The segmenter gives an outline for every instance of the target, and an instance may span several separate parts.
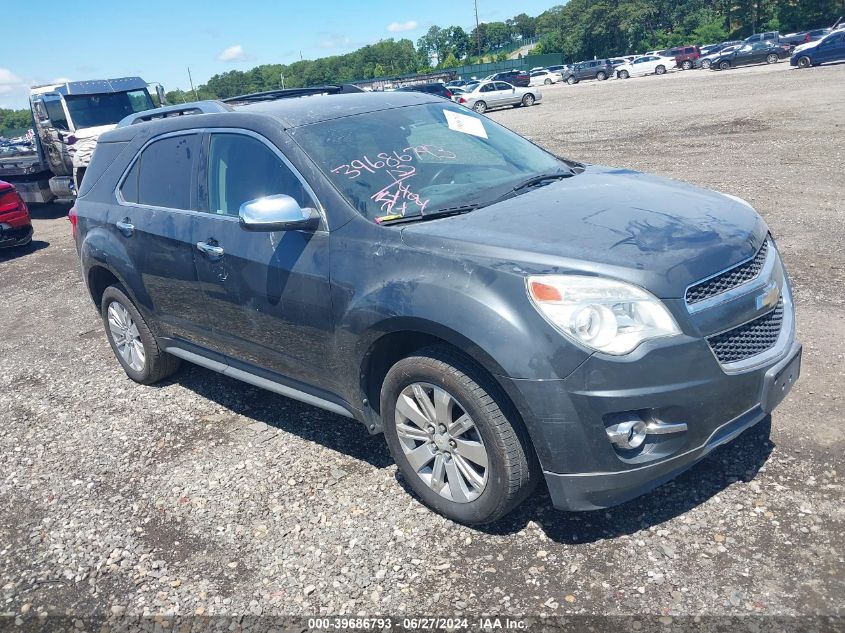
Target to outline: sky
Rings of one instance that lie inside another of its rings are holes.
[[[0,44],[0,108],[27,108],[29,85],[59,81],[139,76],[150,82],[161,82],[166,89],[189,89],[188,66],[196,86],[206,82],[212,75],[234,69],[247,70],[259,64],[283,63],[345,53],[385,38],[408,38],[415,42],[433,24],[440,26],[461,25],[468,31],[475,26],[474,0],[426,0],[422,2],[398,2],[394,0],[318,0],[294,2],[279,0],[145,0],[140,3],[111,0],[77,0],[73,1],[41,0],[34,9],[29,2],[15,2],[3,8],[4,29]],[[522,11],[535,16],[560,0],[477,0],[481,22],[505,20]]]

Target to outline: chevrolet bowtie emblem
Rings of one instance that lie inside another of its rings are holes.
[[[764,292],[756,298],[756,306],[758,310],[765,308],[768,309],[774,308],[777,304],[780,297],[780,289],[775,281],[771,281],[766,287]]]

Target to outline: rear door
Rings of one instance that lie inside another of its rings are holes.
[[[204,140],[206,159],[199,175],[202,209],[193,231],[194,256],[200,284],[218,349],[230,358],[313,385],[332,389],[332,378],[325,373],[325,360],[332,356],[333,325],[329,281],[329,235],[324,224],[316,231],[249,232],[239,225],[239,209],[243,203],[274,194],[289,194],[303,207],[318,208],[313,194],[282,154],[269,140],[244,130],[211,131]]]
[[[123,246],[128,260],[138,276],[131,285],[140,302],[153,313],[164,335],[208,346],[208,323],[193,261],[192,225],[196,200],[192,194],[196,167],[196,158],[200,145],[200,135],[194,131],[168,135],[155,139],[143,148],[122,178],[118,188],[118,206],[109,212],[109,226]]]

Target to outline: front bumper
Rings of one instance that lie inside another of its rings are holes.
[[[15,228],[8,227],[0,223],[0,248],[9,248],[23,246],[31,242],[33,235],[33,228],[31,225]]]
[[[689,350],[671,346],[650,351],[649,372],[614,372],[610,366],[591,358],[565,380],[538,381],[510,379],[508,392],[516,389],[518,403],[532,436],[554,506],[562,510],[594,510],[618,505],[656,488],[692,466],[717,447],[730,441],[768,415],[788,393],[800,373],[801,344],[793,340],[786,353],[766,366],[740,374],[726,375],[716,363],[693,362],[695,342],[689,341]],[[651,451],[632,456],[620,455],[608,440],[603,420],[611,412],[648,409],[667,422],[685,422],[689,429],[679,437],[664,435]]]

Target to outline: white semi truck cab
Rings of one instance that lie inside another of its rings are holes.
[[[35,146],[35,154],[5,158],[0,163],[0,179],[12,182],[26,202],[34,203],[73,198],[78,188],[100,135],[111,129],[126,116],[164,104],[163,88],[158,84],[154,84],[159,104],[154,103],[149,91],[150,85],[138,76],[124,78],[70,82],[33,87],[30,94]]]

